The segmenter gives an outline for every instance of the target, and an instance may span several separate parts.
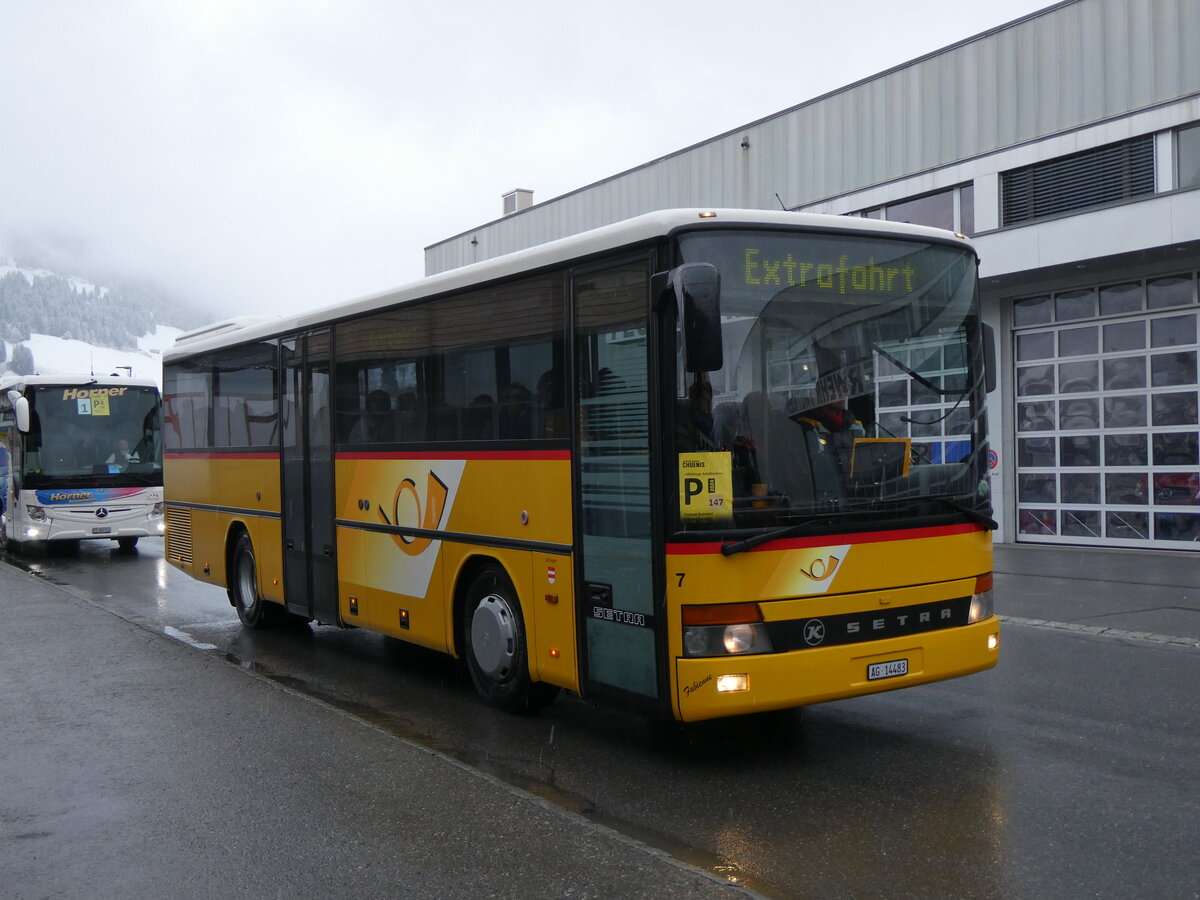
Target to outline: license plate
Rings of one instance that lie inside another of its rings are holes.
[[[869,681],[898,677],[908,675],[908,659],[899,659],[890,661],[868,665],[867,677]]]
[[[91,531],[92,534],[107,534],[111,533],[112,529],[111,527],[93,527]]]

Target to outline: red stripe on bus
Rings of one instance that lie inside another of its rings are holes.
[[[336,460],[523,460],[571,460],[571,450],[562,450],[536,450],[530,451],[508,450],[486,451],[410,451],[398,452],[376,451],[342,452],[336,454]]]
[[[176,460],[193,459],[233,459],[237,460],[258,459],[278,460],[279,456],[278,452],[244,452],[222,453],[198,453],[165,451],[163,457]]]
[[[828,546],[834,544],[861,544],[941,537],[963,534],[984,530],[983,526],[969,523],[956,525],[846,534],[836,534],[778,539],[754,548],[747,552],[786,550]],[[720,554],[723,542],[703,542],[699,543],[668,543],[666,549],[667,555],[689,555]]]

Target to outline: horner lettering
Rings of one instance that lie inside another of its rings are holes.
[[[64,389],[62,400],[70,400],[87,399],[99,397],[108,397],[121,396],[129,389],[125,387],[85,389],[70,388]]]

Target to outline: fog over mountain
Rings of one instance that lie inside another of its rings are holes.
[[[37,264],[42,261],[0,256],[0,374],[109,374],[113,372],[161,380],[161,355],[181,332],[217,318],[180,301],[152,283],[114,276],[101,277],[51,270]]]

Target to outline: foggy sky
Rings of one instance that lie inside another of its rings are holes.
[[[407,3],[390,0],[71,0],[0,0],[0,111],[0,258],[17,242],[53,249],[89,265],[154,280],[219,316],[239,313],[293,313],[421,278],[424,246],[500,217],[502,193],[520,186],[541,202],[791,106],[1052,4],[1049,0],[841,0],[642,2]]]

